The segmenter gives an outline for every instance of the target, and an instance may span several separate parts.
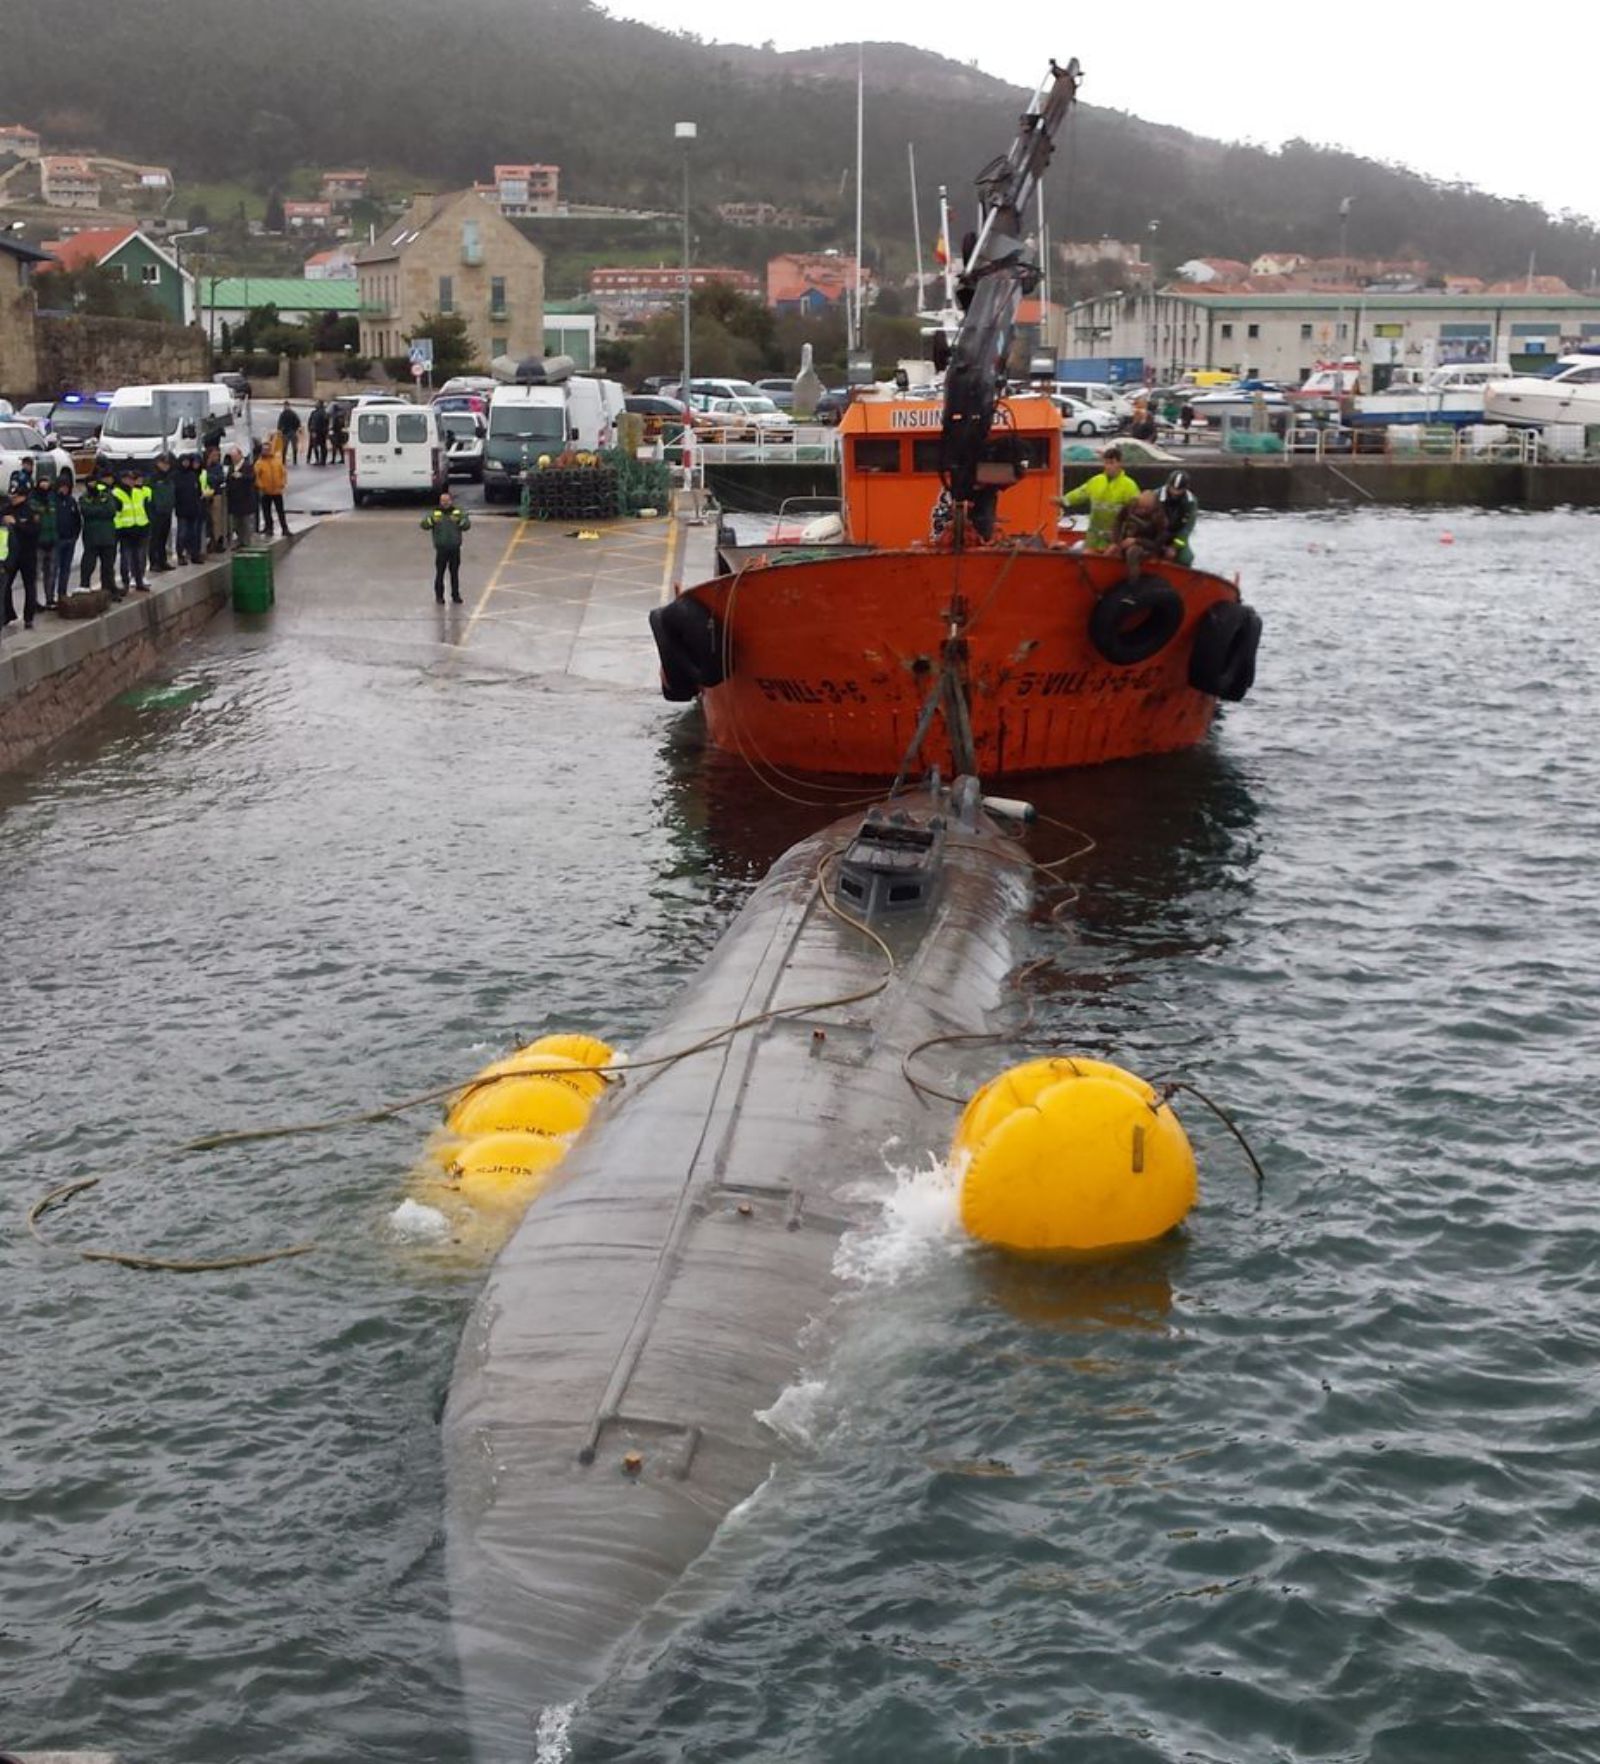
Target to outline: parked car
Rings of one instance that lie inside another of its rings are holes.
[[[19,470],[25,457],[33,459],[35,477],[58,479],[62,473],[73,476],[72,460],[64,448],[54,442],[35,426],[14,418],[0,421],[0,493],[4,490],[13,472]]]
[[[246,406],[251,398],[251,383],[243,373],[225,371],[213,375],[214,383],[224,387],[230,396],[235,420],[242,418]]]
[[[436,401],[435,408],[445,445],[447,475],[451,477],[465,477],[476,483],[483,483],[487,426],[486,416],[470,409],[439,409]]]
[[[52,400],[26,402],[17,413],[19,419],[47,432],[50,427],[50,416],[54,406]]]
[[[757,390],[772,401],[781,411],[787,412],[792,411],[794,394],[794,382],[792,378],[769,378],[756,382]]]
[[[1083,437],[1113,435],[1122,427],[1122,420],[1113,410],[1101,405],[1088,403],[1066,395],[1057,395],[1053,401],[1062,414],[1063,430]]]
[[[715,397],[697,392],[690,401],[705,420],[702,426],[707,440],[718,442],[752,442],[762,439],[777,442],[792,442],[794,438],[794,421],[765,396]]]
[[[656,394],[634,394],[625,398],[625,410],[641,416],[644,420],[644,433],[647,440],[663,439],[674,444],[681,434],[685,423],[694,415],[680,400]],[[694,425],[697,429],[700,425],[696,418]]]
[[[826,389],[818,400],[814,411],[814,421],[826,425],[837,425],[852,401],[853,389],[847,386]]]
[[[71,394],[55,403],[51,410],[49,430],[58,442],[69,450],[88,451],[99,440],[111,394],[102,393],[91,396]]]

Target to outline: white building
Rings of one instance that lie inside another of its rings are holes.
[[[46,154],[40,158],[41,195],[47,205],[58,208],[99,209],[101,197],[101,182],[87,158]]]
[[[1120,291],[1075,304],[1068,313],[1067,358],[1141,357],[1158,382],[1177,379],[1186,370],[1208,369],[1298,384],[1319,362],[1355,354],[1367,372],[1378,366],[1430,367],[1457,361],[1505,361],[1521,371],[1541,371],[1558,355],[1585,344],[1600,345],[1600,295],[1519,293],[1452,295],[1436,291],[1409,293],[1220,293]]]
[[[23,159],[37,160],[41,153],[41,140],[38,132],[23,124],[0,125],[0,153],[7,153]]]
[[[356,278],[356,247],[350,243],[319,250],[306,260],[302,272],[305,280],[343,280]]]

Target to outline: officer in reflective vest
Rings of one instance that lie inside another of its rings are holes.
[[[123,592],[131,586],[140,592],[149,592],[145,578],[146,548],[149,533],[151,492],[136,467],[122,472],[121,481],[114,493],[117,509],[115,520],[119,551],[119,571]]]

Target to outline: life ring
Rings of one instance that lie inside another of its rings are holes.
[[[663,696],[670,702],[689,702],[702,690],[723,683],[722,629],[715,615],[691,596],[682,596],[649,612],[649,621],[660,659]]]
[[[1182,596],[1166,582],[1152,575],[1135,580],[1126,580],[1103,593],[1095,605],[1089,623],[1089,636],[1099,654],[1114,665],[1129,666],[1149,659],[1169,643],[1182,624],[1185,610]]]
[[[1259,614],[1243,602],[1221,601],[1210,606],[1197,625],[1187,678],[1192,688],[1229,702],[1237,702],[1245,696],[1253,684],[1262,623]]]

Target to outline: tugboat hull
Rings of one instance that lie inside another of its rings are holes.
[[[1117,622],[1108,613],[1128,578],[1120,559],[1042,547],[988,548],[959,552],[910,551],[736,555],[733,570],[682,595],[712,617],[699,623],[700,643],[716,651],[697,682],[711,741],[762,768],[889,778],[900,772],[950,654],[951,608],[958,605],[959,654],[972,737],[971,753],[957,753],[946,718],[930,717],[912,771],[933,763],[947,774],[975,768],[985,778],[1051,771],[1191,747],[1206,737],[1220,696],[1239,697],[1248,686],[1235,653],[1230,671],[1215,668],[1219,621],[1245,632],[1253,674],[1255,616],[1239,606],[1238,588],[1221,578],[1168,563],[1150,565],[1130,591],[1141,602]]]

